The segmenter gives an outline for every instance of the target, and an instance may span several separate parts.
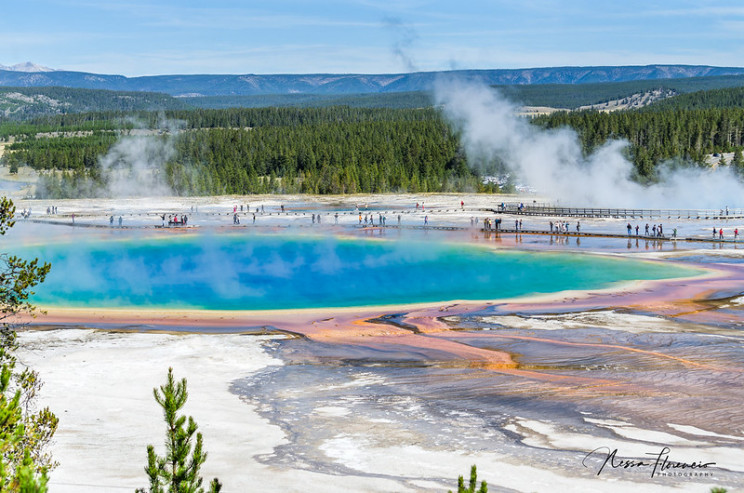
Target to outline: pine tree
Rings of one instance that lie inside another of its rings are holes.
[[[164,457],[159,457],[151,444],[147,446],[148,463],[145,469],[150,481],[149,493],[179,493],[184,492],[203,493],[200,469],[207,457],[207,453],[203,451],[202,433],[197,433],[197,425],[192,418],[177,414],[184,405],[188,396],[185,378],[176,384],[173,375],[173,371],[170,367],[168,371],[167,383],[158,389],[153,389],[154,398],[162,408],[167,427],[166,438],[166,453]],[[208,493],[218,493],[223,486],[215,477],[210,484]],[[138,488],[137,493],[146,493],[148,490]]]
[[[486,481],[482,481],[480,487],[476,491],[477,483],[477,472],[476,467],[474,464],[471,468],[470,479],[469,484],[467,488],[465,487],[463,475],[458,477],[458,488],[457,493],[487,493],[488,489]],[[449,493],[453,493],[450,490]]]
[[[46,492],[47,472],[55,466],[50,456],[43,451],[57,428],[58,419],[48,408],[36,413],[32,412],[34,398],[41,385],[38,374],[29,368],[20,372],[15,369],[16,359],[14,352],[17,348],[16,333],[13,326],[3,322],[0,328],[0,491],[38,493]],[[26,261],[14,256],[0,253],[0,322],[21,312],[32,312],[34,308],[28,301],[32,288],[43,281],[50,268],[49,264],[39,265],[38,260]],[[0,201],[0,237],[14,224],[13,217],[16,208],[11,201],[4,197]]]

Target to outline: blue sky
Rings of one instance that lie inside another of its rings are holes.
[[[201,0],[130,0],[126,1],[88,0],[19,0],[6,2],[0,11],[0,65],[30,61],[58,69],[129,75],[216,73],[382,73],[473,68],[515,68],[572,65],[639,65],[656,63],[744,66],[744,1],[699,0],[695,1],[519,0],[472,1],[376,0],[316,1],[304,0]]]

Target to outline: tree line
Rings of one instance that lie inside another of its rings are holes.
[[[136,127],[155,129],[151,138],[174,150],[162,165],[161,175],[176,193],[186,195],[268,193],[363,193],[396,192],[499,191],[498,185],[486,185],[468,161],[458,134],[435,108],[411,109],[329,107],[321,108],[244,108],[125,113],[111,112],[50,116],[27,123],[0,124],[0,132],[22,131],[3,157],[4,164],[16,167],[27,164],[43,172],[39,197],[59,198],[85,196],[105,187],[107,178],[98,162],[126,133]],[[629,141],[628,158],[633,161],[639,182],[655,181],[658,166],[665,161],[705,166],[708,154],[735,151],[732,165],[744,172],[740,150],[744,147],[744,107],[694,109],[679,108],[634,110],[605,113],[593,111],[556,113],[532,119],[532,123],[549,129],[568,126],[576,130],[585,153],[590,153],[612,138]],[[72,132],[85,129],[87,133],[53,137],[36,135],[33,129]],[[733,90],[723,98],[736,97]],[[492,168],[500,163],[485,163]]]
[[[470,169],[458,136],[442,118],[432,112],[341,108],[300,110],[276,109],[222,111],[206,110],[189,113],[183,131],[150,136],[163,146],[172,149],[168,159],[161,164],[166,182],[176,194],[186,195],[273,193],[311,193],[316,194],[404,192],[485,191],[496,189],[495,185],[483,185],[475,172]],[[107,175],[101,172],[99,161],[121,137],[114,131],[94,131],[89,135],[70,137],[30,137],[10,144],[4,158],[5,164],[15,167],[26,164],[43,173],[38,191],[41,198],[62,198],[84,196],[106,190]]]

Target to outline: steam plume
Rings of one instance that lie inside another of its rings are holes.
[[[659,184],[644,186],[632,180],[633,166],[622,153],[628,142],[611,140],[588,156],[584,156],[577,134],[570,129],[545,130],[532,125],[525,119],[517,116],[517,107],[494,90],[474,83],[441,79],[436,85],[434,93],[437,104],[443,105],[445,114],[462,133],[462,141],[471,162],[498,159],[523,182],[537,189],[540,194],[553,198],[563,205],[635,208],[719,208],[741,206],[744,188],[739,180],[728,167],[712,170],[692,166],[674,170],[666,168],[661,171]]]
[[[166,165],[176,154],[173,141],[183,122],[173,121],[160,121],[158,135],[152,135],[153,131],[144,131],[144,135],[137,134],[124,137],[115,144],[100,160],[101,172],[106,182],[106,189],[102,195],[114,197],[159,196],[173,195],[172,189],[167,183],[165,173]]]

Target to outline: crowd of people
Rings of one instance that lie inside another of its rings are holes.
[[[716,229],[714,226],[713,231],[713,236],[714,240],[717,236],[719,240],[724,240],[724,232],[722,228],[720,228]],[[735,228],[733,232],[735,241],[739,241],[738,240],[739,233],[738,228]]]
[[[555,232],[556,233],[568,233],[569,231],[570,225],[568,221],[555,221],[557,222],[550,221],[549,224],[551,233]],[[576,232],[580,232],[581,228],[580,221],[577,221],[576,226]]]
[[[663,226],[661,223],[657,225],[655,224],[650,227],[646,222],[644,232],[644,237],[648,237],[665,238]],[[626,227],[628,236],[632,236],[634,228],[636,236],[640,236],[640,226],[636,224],[635,228],[629,223],[628,223]],[[677,230],[678,229],[674,228],[672,234],[672,238],[677,238]]]
[[[183,215],[173,214],[167,216],[167,226],[187,226],[188,222],[188,215]],[[162,220],[162,226],[165,226],[166,222],[166,214],[162,214],[161,218]]]

